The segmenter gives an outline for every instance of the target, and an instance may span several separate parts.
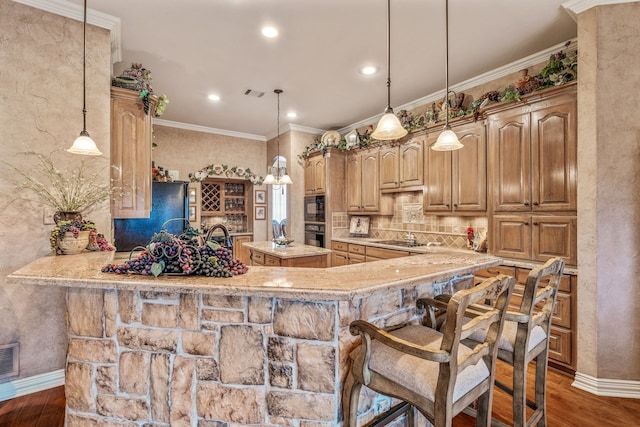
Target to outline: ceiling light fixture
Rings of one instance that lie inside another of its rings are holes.
[[[444,99],[445,111],[445,125],[442,132],[438,137],[436,143],[431,146],[431,149],[438,151],[451,151],[463,148],[463,144],[459,140],[456,134],[451,129],[449,122],[449,93],[454,92],[449,90],[448,75],[448,46],[449,42],[448,37],[448,0],[445,0],[445,36],[446,40],[445,47],[445,95]]]
[[[376,73],[377,69],[376,67],[372,66],[366,66],[361,69],[361,73],[365,75],[372,75]]]
[[[393,140],[398,139],[406,135],[409,132],[403,127],[398,118],[394,113],[391,106],[390,97],[391,86],[390,69],[391,60],[390,55],[391,37],[390,24],[391,26],[390,9],[390,0],[387,0],[387,85],[388,102],[383,115],[374,131],[371,135],[372,138],[379,140]]]
[[[286,172],[286,166],[281,168],[280,163],[281,158],[280,153],[280,139],[279,141],[280,133],[280,94],[284,91],[280,89],[275,89],[274,92],[277,96],[277,135],[276,139],[277,143],[277,164],[274,176],[273,165],[268,166],[270,172],[264,179],[263,183],[269,185],[285,185],[292,184],[292,180]]]
[[[67,151],[74,154],[89,155],[102,155],[86,129],[86,112],[87,114],[86,105],[86,35],[87,13],[87,0],[84,0],[83,36],[83,117],[83,129],[72,145]]]
[[[289,112],[288,114],[287,112],[287,117],[290,118],[295,118],[297,117],[297,113],[293,112]]]
[[[210,94],[209,96],[208,94],[208,99],[212,101],[220,101],[220,96],[215,94]]]
[[[262,28],[262,35],[268,38],[273,38],[277,37],[279,33],[277,29],[275,27],[267,26]]]

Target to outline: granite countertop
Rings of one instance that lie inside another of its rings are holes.
[[[383,290],[391,290],[422,282],[445,281],[455,276],[468,275],[477,270],[497,265],[503,262],[501,258],[469,251],[451,251],[429,248],[429,253],[381,261],[328,268],[303,268],[251,266],[246,274],[225,278],[212,278],[200,276],[162,276],[158,277],[129,274],[123,275],[101,272],[102,267],[112,262],[114,252],[95,252],[72,255],[46,256],[36,260],[7,276],[7,284],[108,289],[143,290],[163,292],[204,293],[223,295],[274,297],[311,301],[325,301],[346,300],[371,296]]]
[[[275,245],[275,244],[269,241],[265,241],[263,242],[249,242],[243,243],[243,246],[247,248],[283,259],[303,257],[311,256],[326,255],[331,253],[331,249],[317,247],[294,242],[285,247]]]

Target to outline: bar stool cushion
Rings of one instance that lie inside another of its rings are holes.
[[[513,321],[505,320],[502,333],[498,341],[498,348],[506,351],[513,352],[515,344],[518,323]],[[528,346],[528,351],[530,351],[547,338],[543,328],[539,326],[535,326],[531,331]],[[481,342],[485,340],[486,330],[477,330],[468,337],[469,340]]]
[[[399,351],[373,340],[371,350],[370,369],[391,380],[406,387],[431,400],[435,399],[435,392],[440,364],[436,362],[426,360]],[[480,360],[479,362],[466,368],[458,374],[453,395],[453,403],[480,383],[491,375],[484,361]],[[441,343],[443,334],[433,329],[419,325],[409,325],[389,333],[395,336],[418,345],[439,348]],[[460,344],[458,357],[458,361],[467,353],[471,351],[470,347]]]

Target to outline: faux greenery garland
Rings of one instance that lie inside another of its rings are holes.
[[[189,173],[190,182],[200,182],[207,178],[223,176],[228,178],[237,177],[251,181],[255,185],[260,185],[264,182],[264,177],[256,175],[248,168],[244,168],[237,166],[230,167],[223,164],[211,164],[193,173]]]

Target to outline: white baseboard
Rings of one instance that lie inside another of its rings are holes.
[[[596,378],[592,376],[576,372],[575,376],[575,380],[571,385],[577,388],[599,396],[630,398],[640,399],[640,381]]]
[[[0,384],[0,402],[14,398],[37,392],[64,385],[65,378],[64,376],[65,372],[64,369],[54,371],[30,377],[20,379]]]

